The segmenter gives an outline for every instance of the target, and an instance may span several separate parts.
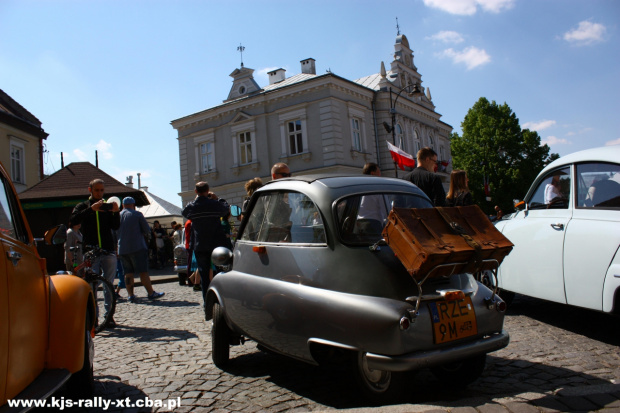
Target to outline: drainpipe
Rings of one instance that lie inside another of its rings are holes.
[[[377,122],[376,111],[376,101],[378,92],[374,90],[373,95],[372,106],[373,116],[373,120],[375,136],[376,149],[377,163],[380,169],[383,169],[381,165],[380,158],[380,154],[378,136]]]

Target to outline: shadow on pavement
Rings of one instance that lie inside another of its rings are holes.
[[[456,406],[479,406],[482,400],[513,397],[523,393],[542,393],[555,390],[559,387],[612,385],[611,382],[586,374],[563,368],[516,359],[509,359],[488,355],[486,369],[481,377],[467,387],[460,389],[446,386],[436,379],[428,369],[410,373],[407,377],[407,391],[404,400],[396,400],[393,404],[409,403],[414,404],[449,404],[453,402]],[[352,372],[344,368],[317,367],[279,355],[257,351],[232,358],[225,372],[238,376],[255,378],[260,377],[312,401],[336,409],[359,408],[376,406],[365,399],[363,394],[357,386]],[[559,405],[552,395],[535,401],[540,407]]]
[[[507,316],[525,316],[570,332],[581,335],[611,345],[620,346],[620,335],[613,333],[620,330],[620,316],[552,302],[520,295],[516,295],[515,299],[512,304],[508,307]]]
[[[149,328],[129,326],[120,325],[113,329],[108,329],[103,331],[97,335],[103,339],[107,337],[114,338],[126,338],[128,337],[135,338],[137,342],[163,342],[184,341],[193,338],[197,338],[197,335],[187,330],[149,327]]]

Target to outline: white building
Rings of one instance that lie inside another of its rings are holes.
[[[270,180],[270,168],[277,162],[287,163],[293,174],[322,173],[358,174],[366,162],[378,162],[384,176],[394,176],[396,171],[385,141],[393,142],[413,156],[422,146],[430,146],[437,152],[439,161],[450,160],[450,135],[453,128],[440,120],[441,116],[435,109],[429,89],[423,87],[421,77],[414,63],[413,53],[405,36],[400,34],[396,39],[394,57],[390,69],[386,71],[383,62],[379,64],[381,72],[353,81],[329,72],[317,75],[314,58],[301,60],[301,73],[286,78],[284,68],[269,72],[270,84],[261,88],[253,78],[253,69],[242,67],[232,72],[233,84],[227,99],[222,104],[170,122],[178,134],[183,205],[194,198],[194,186],[197,181],[207,181],[214,193],[234,204],[240,205],[245,195],[243,187],[246,181],[258,176],[265,182]],[[388,131],[392,123],[391,108],[395,109],[395,123],[394,134]],[[449,170],[440,173],[444,182],[449,182]],[[407,172],[398,170],[398,176],[402,177]],[[415,89],[417,93],[408,93]]]

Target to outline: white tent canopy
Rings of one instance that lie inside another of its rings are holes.
[[[167,229],[171,229],[171,222],[175,221],[179,224],[183,224],[184,221],[181,208],[151,193],[144,187],[140,189],[144,192],[150,203],[151,204],[140,207],[136,207],[136,210],[140,211],[145,217],[150,226],[152,227],[155,220],[159,221],[162,226]]]

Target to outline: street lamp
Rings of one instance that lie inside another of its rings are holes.
[[[409,83],[409,84],[399,89],[393,101],[392,98],[392,93],[393,95],[392,87],[389,88],[390,98],[390,106],[391,122],[391,126],[384,122],[383,121],[383,125],[387,132],[392,134],[393,145],[399,147],[396,143],[395,136],[396,114],[396,104],[398,99],[401,95],[403,91],[407,91],[408,96],[412,97],[421,95],[423,93],[417,84],[413,84]],[[398,177],[397,163],[394,161],[395,177]]]

